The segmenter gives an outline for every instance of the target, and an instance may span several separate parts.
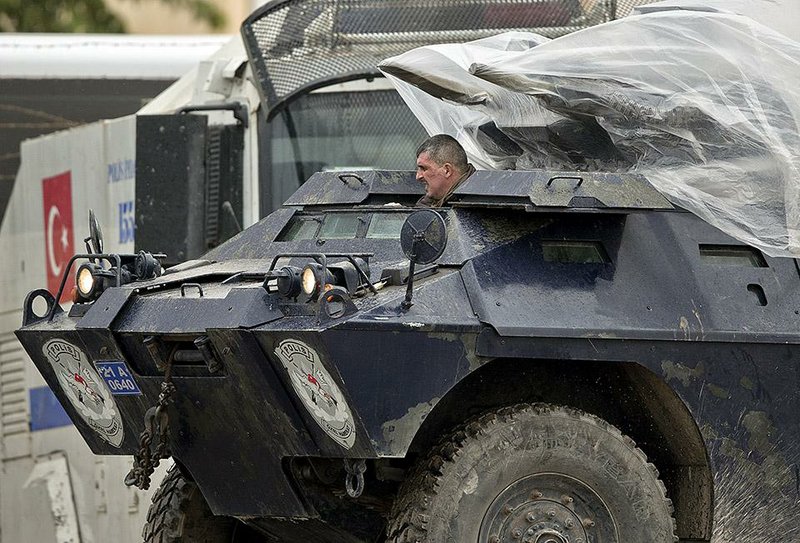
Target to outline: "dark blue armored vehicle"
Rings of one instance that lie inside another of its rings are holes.
[[[160,272],[154,255],[105,255],[95,222],[77,279],[79,301],[66,313],[45,290],[29,294],[19,339],[95,453],[136,455],[127,483],[145,487],[158,460],[170,456],[176,461],[155,497],[143,537],[150,542],[228,541],[620,543],[794,541],[800,504],[800,333],[800,270],[795,260],[770,258],[671,204],[639,175],[532,171],[477,172],[437,211],[412,208],[422,191],[411,172],[356,171],[316,173],[277,211],[199,259]]]

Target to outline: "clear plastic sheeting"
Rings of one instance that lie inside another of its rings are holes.
[[[796,41],[800,39],[800,3],[795,0],[661,0],[661,1],[633,7],[631,13],[635,15],[676,9],[725,13],[746,16]]]
[[[380,66],[429,133],[449,133],[461,141],[475,166],[486,169],[539,169],[641,173],[674,203],[694,213],[730,235],[773,256],[800,257],[800,44],[745,17],[728,14],[677,10],[629,17],[551,40],[539,35],[514,32],[463,44],[447,44],[422,47],[384,61]]]

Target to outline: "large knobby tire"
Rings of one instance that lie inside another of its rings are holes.
[[[213,515],[196,484],[184,477],[177,466],[173,466],[169,471],[154,495],[152,503],[148,511],[147,519],[143,532],[144,543],[229,543],[235,540],[238,521],[228,517],[219,517]]]
[[[655,468],[633,441],[611,425],[594,416],[577,410],[543,404],[524,404],[492,411],[474,419],[448,437],[413,469],[399,491],[388,527],[388,541],[392,543],[426,542],[495,543],[671,543],[677,541],[672,505]]]

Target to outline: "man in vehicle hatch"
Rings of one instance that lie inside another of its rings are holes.
[[[445,134],[439,134],[430,137],[419,146],[416,152],[416,179],[425,184],[426,194],[416,202],[416,207],[441,207],[461,183],[475,172],[475,168],[468,162],[465,151],[455,138]]]

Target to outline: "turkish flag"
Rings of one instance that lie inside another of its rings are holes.
[[[68,171],[42,180],[43,205],[44,212],[47,285],[48,290],[55,296],[57,292],[69,261],[74,253],[71,187],[71,172]],[[71,285],[66,285],[60,301],[64,301],[70,298]]]

